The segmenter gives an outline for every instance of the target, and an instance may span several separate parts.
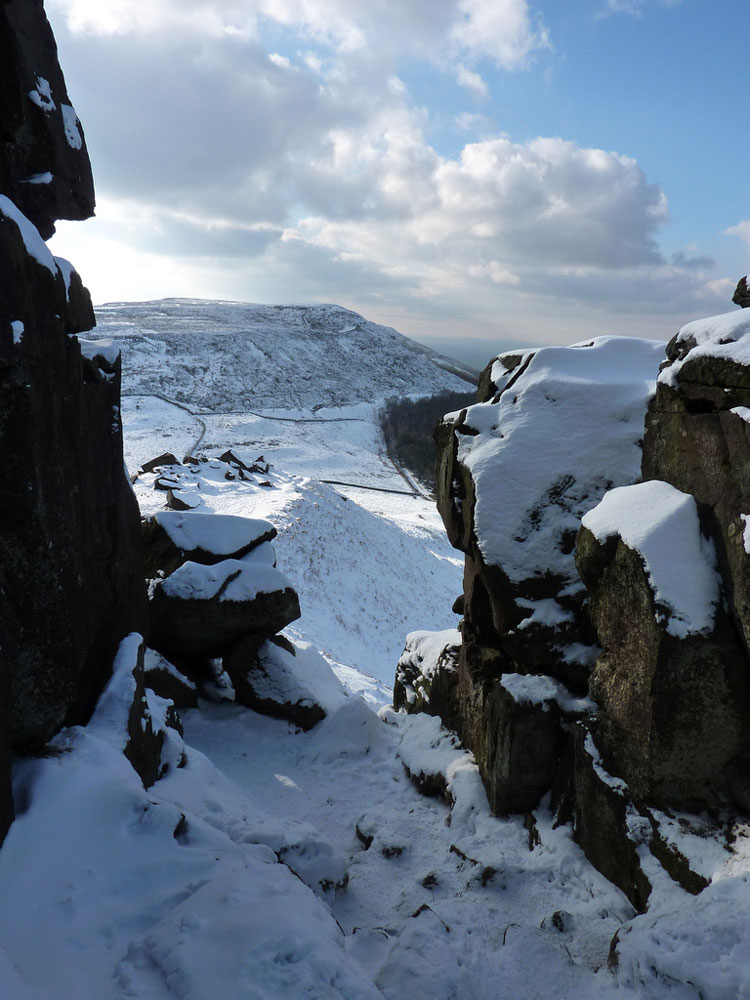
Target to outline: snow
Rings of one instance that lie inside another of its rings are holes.
[[[108,338],[103,338],[94,340],[88,339],[78,335],[77,339],[81,349],[81,355],[93,361],[97,358],[101,358],[110,366],[115,365],[120,355],[120,350],[118,345]]]
[[[40,264],[45,267],[55,276],[59,273],[53,256],[36,228],[7,196],[0,194],[0,213],[14,222],[19,230],[27,252],[32,257]]]
[[[677,344],[684,346],[693,344],[683,358],[674,361],[659,374],[659,381],[665,384],[675,386],[679,380],[680,371],[688,359],[693,360],[700,358],[714,358],[745,366],[750,365],[750,318],[747,314],[749,310],[742,309],[693,321],[682,327],[677,335]]]
[[[185,513],[173,511],[159,511],[154,516],[155,520],[164,530],[176,547],[186,552],[199,549],[217,556],[229,556],[253,545],[263,536],[273,534],[275,530],[270,522],[264,519],[250,518],[230,515],[207,517],[197,513]]]
[[[719,581],[713,544],[701,534],[697,508],[694,498],[663,482],[651,481],[609,491],[597,506],[583,517],[582,523],[601,543],[615,535],[642,557],[657,604],[665,606],[669,611],[666,629],[670,634],[680,637],[710,631],[719,597]],[[657,621],[662,619],[657,607]]]
[[[67,301],[69,302],[71,277],[75,270],[74,266],[67,260],[61,257],[55,257],[54,259],[60,273],[62,274],[65,285]]]
[[[56,110],[56,105],[52,97],[51,88],[48,80],[42,77],[38,76],[36,80],[36,88],[28,93],[29,99],[37,106],[46,112],[48,112]]]
[[[520,704],[540,705],[544,711],[548,711],[551,703],[557,704],[562,711],[567,713],[596,712],[596,705],[591,699],[574,697],[564,684],[546,675],[523,675],[515,673],[508,673],[501,676],[499,683]]]
[[[37,173],[21,181],[21,183],[25,183],[37,185],[41,184],[46,185],[52,183],[53,179],[53,175],[47,171],[48,172]]]
[[[190,561],[186,562],[165,579],[157,581],[153,586],[156,591],[162,591],[167,597],[186,600],[209,600],[216,599],[220,601],[247,602],[253,601],[259,594],[268,594],[294,587],[291,582],[282,572],[256,560],[251,562],[237,559],[226,559],[214,565],[208,566]]]
[[[123,642],[108,686],[89,727],[64,729],[45,756],[14,761],[17,818],[0,852],[0,996],[5,1000],[199,1000],[220,995],[224,1000],[517,1000],[556,996],[560,1000],[725,999],[750,997],[750,970],[746,945],[750,868],[749,831],[738,828],[730,851],[701,847],[701,869],[714,881],[697,899],[675,886],[643,916],[586,861],[568,826],[557,827],[546,801],[533,814],[540,843],[532,843],[522,817],[492,817],[476,762],[437,719],[371,708],[385,700],[407,632],[444,629],[454,621],[449,609],[461,586],[461,569],[429,499],[365,490],[404,483],[384,457],[375,422],[376,397],[361,405],[316,410],[310,385],[308,405],[300,406],[295,384],[280,382],[272,419],[195,413],[149,391],[123,402],[125,442],[130,469],[166,450],[190,453],[209,423],[208,460],[190,469],[169,470],[202,504],[200,513],[183,515],[210,523],[217,513],[269,520],[278,530],[278,562],[300,594],[303,618],[287,631],[297,655],[278,653],[287,683],[325,705],[329,715],[308,733],[225,700],[182,712],[185,740],[168,731],[169,773],[146,791],[121,752],[140,639],[134,634]],[[229,467],[209,456],[228,448],[250,463],[262,452],[272,469],[246,482],[224,478]],[[165,493],[153,489],[154,474],[143,474],[133,485],[144,514],[164,513]],[[405,770],[443,777],[446,799],[421,796]],[[269,568],[271,545],[263,544],[237,562],[254,574]],[[619,931],[619,969],[608,969],[610,942]],[[146,706],[157,724],[166,704],[150,693]],[[698,852],[700,828],[679,834]],[[219,373],[223,360],[206,356],[205,368]],[[321,481],[331,477],[360,485],[336,488]],[[341,381],[356,389],[358,376],[349,371]],[[589,647],[569,648],[570,656],[590,655]],[[510,686],[535,682],[507,677]],[[373,840],[366,849],[356,830]]]
[[[23,322],[19,320],[15,320],[10,322],[13,338],[13,343],[16,345],[21,344],[25,330],[25,326]]]
[[[639,474],[644,412],[655,387],[655,377],[664,349],[662,343],[626,338],[603,337],[573,348],[554,347],[537,350],[512,388],[501,394],[498,401],[474,405],[467,410],[467,425],[478,433],[459,435],[458,458],[471,472],[476,491],[475,524],[480,551],[486,563],[500,565],[513,583],[550,572],[568,580],[577,580],[572,549],[560,544],[566,533],[577,531],[581,515],[612,486],[633,482]],[[496,362],[492,371],[507,382],[501,362]]]
[[[328,715],[337,710],[349,696],[348,692],[319,653],[307,642],[297,640],[293,645],[295,650],[294,654],[272,642],[266,642],[259,651],[259,660],[264,676],[254,671],[252,682],[254,692],[260,698],[267,698],[280,703],[318,704]]]
[[[73,106],[63,103],[61,109],[66,140],[71,148],[78,150],[82,149],[83,141],[80,130],[78,118]]]
[[[239,415],[280,408],[288,418],[296,415],[289,411],[385,400],[389,395],[431,394],[442,390],[471,391],[469,383],[443,369],[435,352],[402,336],[393,329],[370,322],[354,312],[335,305],[277,306],[181,299],[166,299],[153,302],[108,304],[97,309],[97,324],[103,335],[117,339],[123,350],[123,392],[134,395],[155,394],[198,411]]]

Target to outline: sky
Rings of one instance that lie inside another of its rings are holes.
[[[519,345],[569,343],[605,333],[667,338],[692,318],[729,311],[735,282],[750,268],[750,207],[747,196],[745,0],[288,0],[46,0],[72,101],[84,126],[97,187],[97,217],[84,223],[60,223],[51,249],[74,262],[97,303],[179,296],[271,303],[335,302],[456,356],[482,364],[494,352]]]

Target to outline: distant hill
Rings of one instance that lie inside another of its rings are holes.
[[[97,308],[97,335],[117,339],[123,355],[123,392],[127,394],[158,394],[201,412],[225,412],[284,407],[310,409],[409,395],[467,391],[474,374],[459,362],[451,360],[385,326],[370,322],[354,312],[335,305],[298,306],[288,305],[273,306],[190,299],[166,299],[148,302],[108,304]]]

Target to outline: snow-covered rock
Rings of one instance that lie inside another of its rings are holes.
[[[161,511],[144,520],[145,576],[155,578],[160,571],[167,577],[186,561],[210,565],[225,559],[240,559],[252,550],[276,537],[276,530],[267,520],[229,515],[207,516],[199,512]]]
[[[452,543],[465,552],[462,641],[455,702],[460,705],[458,731],[477,757],[493,808],[504,810],[530,806],[514,762],[532,748],[536,717],[549,731],[538,748],[536,777],[529,785],[536,799],[552,781],[567,733],[555,720],[558,708],[517,700],[496,682],[505,674],[529,674],[558,680],[576,697],[586,693],[590,669],[598,653],[584,608],[586,595],[575,566],[574,548],[581,517],[612,487],[632,483],[639,477],[644,413],[653,391],[663,346],[657,342],[605,337],[568,348],[549,348],[501,355],[490,363],[480,379],[479,402],[461,412],[447,415],[439,429],[438,505]]]

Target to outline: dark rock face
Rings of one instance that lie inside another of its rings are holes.
[[[739,280],[732,298],[733,302],[742,308],[750,307],[750,290],[748,287],[748,281],[746,275]]]
[[[140,570],[140,524],[136,501],[124,474],[119,406],[120,362],[85,358],[73,334],[90,327],[91,306],[78,281],[76,296],[67,297],[65,283],[50,254],[43,264],[28,251],[17,222],[2,211],[0,218],[0,309],[0,448],[5,458],[3,469],[4,516],[0,525],[0,562],[6,609],[0,627],[8,659],[10,743],[17,748],[42,744],[64,723],[85,723],[107,678],[120,637],[143,624],[145,601]],[[43,258],[41,239],[35,250]]]
[[[120,361],[109,343],[94,343],[75,336],[94,327],[90,296],[69,264],[53,259],[42,238],[51,235],[57,218],[80,219],[93,215],[94,198],[90,167],[80,126],[68,100],[52,34],[40,0],[4,0],[0,5],[0,452],[3,456],[2,486],[3,514],[0,524],[0,686],[0,838],[12,814],[6,763],[8,751],[40,748],[63,724],[86,723],[110,674],[115,653],[124,634],[145,627],[145,595],[140,564],[140,534],[137,504],[124,475],[119,407]]]
[[[45,15],[42,0],[4,0],[0,5],[0,191],[11,199],[46,239],[53,234],[56,219],[83,220],[94,214],[94,191],[91,169],[82,129],[68,97],[53,34]]]

